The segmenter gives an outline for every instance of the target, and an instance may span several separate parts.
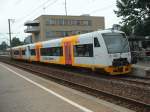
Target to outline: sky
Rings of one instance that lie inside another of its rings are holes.
[[[8,19],[12,19],[11,23],[12,37],[17,37],[21,40],[24,40],[25,37],[30,34],[25,34],[24,31],[26,27],[24,26],[24,22],[28,21],[29,20],[33,20],[39,16],[44,14],[49,15],[65,15],[65,0],[0,0],[0,43],[3,41],[9,42],[8,39],[9,39],[8,32]],[[105,28],[109,28],[112,27],[113,24],[117,24],[120,22],[120,18],[116,18],[118,17],[114,14],[114,10],[117,10],[116,5],[116,0],[66,0],[67,7],[67,11],[68,15],[76,15],[78,16],[84,14],[88,14],[91,16],[103,16],[105,19]]]

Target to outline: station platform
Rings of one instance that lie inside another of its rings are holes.
[[[133,67],[132,65],[133,69],[132,73],[134,76],[145,77],[146,77],[150,78],[150,61],[138,61],[138,63],[134,64],[133,63]]]
[[[105,101],[94,97],[75,90],[69,88],[58,84],[47,79],[34,75],[33,74],[14,67],[0,62],[0,112],[135,112],[130,110]]]
[[[135,65],[146,67],[150,67],[150,61],[137,61],[139,62]]]

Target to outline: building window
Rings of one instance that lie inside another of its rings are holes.
[[[75,26],[91,26],[91,20],[79,20],[65,19],[51,19],[47,20],[46,24],[49,25],[61,25],[72,26],[70,25]]]
[[[68,20],[66,18],[64,21],[64,25],[68,25]]]
[[[51,19],[50,21],[50,25],[55,25],[55,19]]]
[[[97,37],[94,37],[94,47],[100,47],[100,44]]]
[[[83,23],[83,25],[87,26],[91,26],[91,20],[84,20]]]
[[[72,21],[70,20],[68,20],[68,25],[71,26],[72,25]]]
[[[84,44],[82,45],[75,45],[74,48],[74,56],[77,57],[93,57],[93,44]]]
[[[64,20],[63,19],[59,19],[59,25],[64,25]]]
[[[47,31],[46,33],[45,31],[46,38],[55,37],[57,37],[56,32],[57,31]]]
[[[42,48],[40,49],[41,53],[41,56],[63,56],[63,51],[62,47],[50,47],[46,48]]]
[[[36,54],[35,49],[30,49],[31,56],[35,56]]]
[[[46,21],[47,26],[48,25],[52,25],[56,24],[55,19],[50,19]]]
[[[48,37],[52,36],[52,32],[47,32],[45,33],[46,37]]]
[[[46,21],[47,26],[48,25],[52,23],[52,20],[50,19]]]

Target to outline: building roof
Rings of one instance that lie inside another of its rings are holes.
[[[39,21],[37,20],[33,20],[35,21],[27,21],[23,24],[26,26],[31,25],[38,25],[39,23]]]

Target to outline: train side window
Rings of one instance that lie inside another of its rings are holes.
[[[14,53],[14,55],[19,55],[19,51],[17,50],[15,50]]]
[[[36,55],[35,49],[30,49],[31,56],[32,55]]]
[[[75,45],[74,48],[74,56],[77,57],[93,57],[93,44],[83,44],[81,45]]]
[[[25,55],[25,50],[22,50],[22,55]]]
[[[42,48],[40,49],[41,51],[41,56],[63,56],[63,51],[62,47],[50,47],[46,48]]]
[[[94,47],[100,47],[100,44],[97,37],[94,37]]]

